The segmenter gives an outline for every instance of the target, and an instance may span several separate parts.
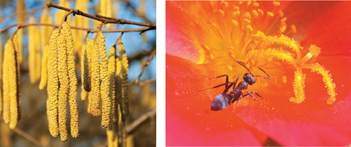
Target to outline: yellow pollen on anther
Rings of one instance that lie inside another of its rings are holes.
[[[273,1],[273,5],[275,6],[279,6],[280,4],[280,2]]]
[[[313,73],[314,72],[315,72],[323,76],[323,82],[324,82],[327,89],[328,96],[329,94],[330,96],[327,101],[327,104],[332,104],[334,103],[336,99],[335,96],[338,94],[335,92],[335,88],[336,84],[332,82],[333,79],[331,78],[331,74],[329,74],[329,71],[325,69],[324,68],[324,67],[317,63],[315,64],[313,64],[311,69]]]
[[[211,56],[211,59],[215,59],[214,58],[213,54],[209,55]]]
[[[261,17],[264,13],[264,11],[260,9],[257,10]]]
[[[229,70],[233,70],[233,67],[230,65],[228,65],[228,68]]]
[[[257,18],[258,16],[258,12],[256,10],[252,10],[252,12],[253,18]]]
[[[235,11],[232,13],[234,17],[240,16],[240,11]]]
[[[225,12],[223,10],[219,9],[218,12],[223,16],[225,16]]]
[[[246,27],[251,33],[253,30],[253,28],[249,25],[247,25]]]
[[[259,3],[255,2],[253,4],[254,7],[258,7],[259,5]]]
[[[281,23],[285,23],[287,19],[287,17],[285,17],[281,19]]]
[[[238,22],[234,20],[231,21],[231,22],[234,26],[238,26]]]
[[[234,11],[239,11],[241,9],[237,6],[232,7],[234,8]]]
[[[244,14],[244,18],[249,19],[251,19],[251,16],[249,12],[247,12]]]
[[[282,33],[286,30],[286,26],[282,26],[280,29],[280,30]]]
[[[271,12],[267,12],[267,16],[273,17],[274,15],[275,14]]]
[[[244,19],[244,23],[249,24],[252,22],[248,19]]]
[[[221,3],[219,4],[224,5],[227,9],[228,5],[229,7],[228,2],[221,1]]]
[[[305,79],[305,75],[303,74],[301,69],[297,69],[299,70],[295,71],[294,82],[294,89],[295,97],[296,98],[292,97],[288,100],[291,102],[298,103],[298,104],[304,101],[305,97],[304,88],[305,87],[304,83]]]
[[[206,45],[204,45],[205,49],[210,50],[210,48]]]

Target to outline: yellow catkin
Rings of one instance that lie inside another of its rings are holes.
[[[16,127],[18,119],[18,103],[17,98],[18,94],[17,92],[18,90],[17,85],[18,87],[17,66],[15,47],[11,47],[9,48],[8,49],[8,53],[7,60],[8,60],[6,64],[8,64],[8,72],[9,80],[8,78],[9,86],[9,90],[10,108],[10,121],[9,123],[10,129],[14,129]],[[12,45],[15,45],[11,43],[10,45],[14,46]]]
[[[101,33],[98,33],[99,46],[100,60],[100,70],[101,88],[100,93],[101,91],[102,107],[102,123],[101,121],[102,128],[107,128],[110,121],[111,101],[110,94],[109,96],[110,90],[110,77],[108,73],[107,53],[106,51],[105,42],[105,38],[104,34],[100,32]]]
[[[41,77],[41,62],[40,47],[40,40],[36,40],[35,43],[35,82],[39,81]],[[40,36],[40,30],[37,28],[35,28],[35,36]]]
[[[50,134],[54,137],[58,137],[58,118],[57,120],[58,112],[58,81],[59,83],[58,74],[58,61],[57,56],[58,58],[57,51],[57,43],[56,41],[58,37],[58,29],[55,29],[50,36],[49,47],[48,72],[48,81],[47,94],[48,92],[47,107],[47,115]]]
[[[111,130],[109,126],[106,130],[107,140],[108,144],[107,142],[108,147],[114,147],[113,141],[114,137],[113,138],[114,133],[113,135],[113,131],[112,128]]]
[[[97,44],[94,44],[93,48],[92,57],[92,69],[91,86],[91,91],[92,95],[91,99],[90,112],[93,116],[99,116],[101,112],[100,112],[99,108],[100,92],[100,80],[99,59],[99,48]]]
[[[106,16],[106,7],[107,9],[106,5],[106,1],[108,0],[100,0],[100,15],[105,16]]]
[[[113,17],[112,14],[113,16],[112,11],[112,6],[114,5],[111,4],[111,0],[106,0],[106,16],[109,17]],[[113,24],[110,23],[106,25],[108,29],[112,29]]]
[[[122,96],[121,103],[122,117],[122,121],[125,121],[129,114],[129,108],[128,91],[128,61],[125,49],[124,50],[123,42],[120,40],[118,43],[118,48],[121,58],[122,69],[121,70],[122,74],[121,85],[121,92]]]
[[[28,27],[28,65],[30,81],[33,85],[35,82],[35,43],[33,43],[37,41],[35,35],[35,26],[32,26]],[[34,16],[31,16],[29,19],[29,23],[34,23]]]
[[[93,41],[94,40],[88,39],[87,38],[87,42],[84,55],[83,57],[84,61],[84,77],[83,75],[84,80],[83,85],[84,85],[84,89],[89,92],[91,91],[91,61],[92,63],[91,59],[92,57],[91,53],[93,49],[94,44]]]
[[[53,30],[52,27],[42,26],[41,27],[41,45],[42,53],[44,54],[45,51],[44,51],[47,44],[48,46],[49,42],[50,37],[49,39],[50,34],[52,31]],[[41,23],[45,23],[52,24],[52,19],[50,15],[48,15],[49,9],[50,8],[45,8],[43,11],[42,16],[41,14],[40,21]]]
[[[49,45],[45,46],[44,53],[42,61],[42,64],[41,69],[42,67],[41,74],[41,80],[39,85],[39,89],[42,90],[44,89],[47,84],[48,74],[47,68],[47,64],[49,56],[49,46],[47,46]]]
[[[62,29],[57,41],[58,43],[58,49],[59,53],[58,60],[58,72],[60,85],[59,94],[59,106],[58,104],[59,112],[59,130],[61,138],[61,141],[66,141],[67,139],[67,131],[66,127],[67,117],[67,98],[69,87],[69,82],[67,64],[67,46],[65,37],[62,32]]]
[[[82,89],[81,94],[81,98],[82,100],[86,100],[87,96],[88,96],[88,92],[86,91],[84,87],[87,85],[84,85],[88,82],[86,82],[87,80],[86,73],[88,69],[86,68],[90,65],[87,62],[86,45],[87,44],[83,44],[81,49],[83,50],[81,52],[83,53],[81,59],[80,57],[81,61],[80,60],[81,64],[81,79],[82,83],[81,88]]]
[[[23,15],[23,13],[18,13],[18,12],[22,12],[26,10],[25,5],[25,4],[24,0],[17,0],[17,25],[18,24],[24,23],[24,22],[26,19],[26,15]],[[18,51],[18,61],[20,65],[23,61],[23,52],[22,39],[24,32],[24,30],[23,29],[19,29],[17,33],[18,35],[18,39],[20,43],[19,42]]]
[[[10,53],[9,55],[10,50],[14,50],[10,48],[13,48],[12,41],[10,40],[8,40],[5,45],[4,57],[4,61],[3,70],[4,71],[3,76],[3,87],[4,97],[3,104],[4,102],[3,118],[5,123],[9,123],[10,121],[10,90],[9,73],[9,63]]]
[[[73,42],[70,26],[65,22],[66,23],[63,23],[62,31],[66,40],[67,44],[67,61],[69,77],[69,102],[70,108],[71,122],[70,120],[71,135],[73,138],[77,138],[79,134],[78,115],[77,96],[77,80],[75,70],[75,58]]]
[[[122,67],[121,58],[120,56],[116,56],[116,76],[115,87],[116,91],[115,89],[115,94],[116,100],[118,104],[121,104],[122,95],[121,88],[121,82],[123,77],[122,72]]]
[[[116,107],[118,104],[116,102],[115,91],[115,87],[116,63],[116,50],[115,46],[112,46],[110,49],[109,54],[108,65],[108,69],[110,80],[110,93],[109,91],[112,105],[111,106],[111,118],[113,122],[117,122],[118,118],[116,114],[117,114],[117,110]]]
[[[17,119],[20,120],[21,116],[21,102],[19,86],[20,84],[20,74],[19,57],[19,53],[18,53],[20,48],[18,35],[16,34],[13,39],[13,43],[15,48],[16,61],[16,65],[17,69],[16,67],[17,81],[17,99],[18,115]]]
[[[3,74],[2,76],[2,71],[3,71],[1,67],[3,66],[2,63],[3,58],[2,58],[3,56],[2,47],[1,34],[0,37],[0,116],[1,118],[2,106],[2,101],[3,97],[2,93],[3,95],[2,90],[3,89],[2,85],[3,87],[2,83],[3,77],[2,79]]]

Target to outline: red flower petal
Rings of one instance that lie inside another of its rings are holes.
[[[174,146],[185,145],[189,146],[194,145],[210,145],[214,146],[225,145],[262,145],[266,138],[266,136],[249,126],[234,114],[231,116],[233,110],[232,106],[222,111],[215,112],[210,110],[211,100],[215,95],[213,94],[218,94],[224,89],[214,89],[206,91],[198,91],[209,87],[214,80],[207,80],[205,78],[209,71],[204,66],[200,66],[188,60],[173,56],[166,55],[166,119],[166,142],[167,146]],[[215,80],[219,85],[226,79]],[[231,115],[230,124],[226,126]],[[208,94],[212,92],[212,96]]]

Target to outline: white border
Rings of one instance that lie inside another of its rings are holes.
[[[165,43],[166,42],[165,37],[165,20],[166,22],[165,11],[166,7],[165,6],[165,0],[157,0],[156,3],[156,26],[157,24],[156,33],[156,45],[157,49],[156,68],[156,90],[157,88],[156,95],[156,100],[157,98],[156,105],[156,114],[157,112],[156,121],[156,146],[158,147],[162,147],[166,146],[165,139],[165,118],[166,120],[165,111],[165,107],[166,103],[165,102],[166,96],[165,92],[166,88],[165,83],[165,57],[166,51],[165,53],[166,48]]]

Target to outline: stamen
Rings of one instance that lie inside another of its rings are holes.
[[[225,12],[221,9],[219,9],[218,12],[223,16],[225,16]]]
[[[303,74],[301,69],[299,67],[296,72],[295,70],[294,82],[294,86],[295,98],[293,97],[290,98],[289,101],[292,102],[300,104],[300,103],[304,101],[305,97],[304,88],[305,87],[304,83],[305,79],[305,75]]]
[[[320,48],[314,45],[311,45],[309,49],[310,52],[300,60],[299,59],[298,64],[303,65],[303,64],[314,56],[318,56],[320,52]]]
[[[257,18],[258,16],[258,12],[256,10],[252,10],[252,12],[253,18]]]
[[[330,96],[327,101],[327,104],[332,104],[334,103],[336,99],[335,96],[338,94],[335,91],[336,84],[333,82],[332,81],[331,74],[329,74],[329,71],[324,68],[324,67],[317,63],[315,64],[313,64],[311,69],[313,73],[314,72],[315,72],[323,76],[323,81],[325,84],[326,89],[327,87],[327,92]]]
[[[275,6],[279,6],[280,4],[280,2],[273,1],[273,5]]]

